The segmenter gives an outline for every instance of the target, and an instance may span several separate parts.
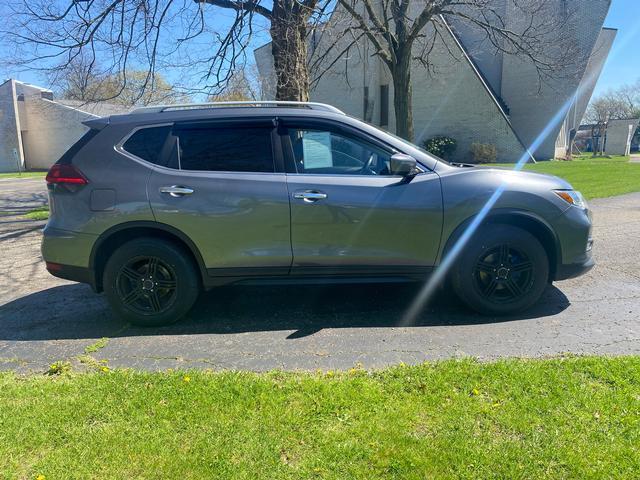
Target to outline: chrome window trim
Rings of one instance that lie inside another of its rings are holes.
[[[163,166],[155,164],[147,160],[141,158],[125,150],[123,147],[127,140],[137,132],[144,129],[169,126],[173,126],[176,122],[164,122],[155,124],[141,125],[134,128],[128,133],[113,147],[116,152],[142,165],[164,173],[181,174],[215,174],[236,175],[240,174],[257,175],[284,175],[286,172],[257,172],[235,171],[194,170],[185,170],[181,169],[180,155],[178,151],[178,169]]]
[[[145,166],[160,170],[161,171],[175,172],[179,170],[155,164],[147,160],[141,158],[125,150],[123,146],[134,134],[143,129],[156,128],[169,126],[173,126],[175,122],[164,122],[166,123],[161,123],[137,126],[124,136],[113,148],[118,153]]]

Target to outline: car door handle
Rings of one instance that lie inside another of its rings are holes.
[[[315,190],[308,190],[302,191],[294,192],[293,197],[296,199],[301,199],[308,203],[312,203],[322,199],[326,199],[328,196],[326,193]]]
[[[177,185],[169,186],[160,187],[160,193],[166,193],[174,197],[179,197],[187,195],[191,195],[195,191],[191,188]]]

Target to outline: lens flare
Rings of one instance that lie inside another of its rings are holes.
[[[444,256],[440,264],[420,290],[400,321],[398,326],[408,326],[415,324],[415,320],[438,287],[442,284],[455,261],[470,239],[488,215],[503,193],[508,185],[509,179],[505,178],[493,193],[460,237]],[[533,141],[527,150],[518,161],[514,167],[515,172],[521,170],[530,158],[530,152],[535,152],[546,138],[555,131],[558,131],[574,102],[581,94],[583,88],[591,83],[599,72],[593,72],[590,76],[584,77],[575,93],[565,102]],[[634,36],[640,29],[640,25],[618,41],[610,53],[609,58],[614,57]]]

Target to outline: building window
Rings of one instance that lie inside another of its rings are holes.
[[[363,118],[366,121],[368,114],[369,92],[369,88],[368,86],[364,86],[363,99]]]
[[[389,85],[380,85],[380,126],[386,127],[389,123]]]

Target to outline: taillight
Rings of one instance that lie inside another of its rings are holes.
[[[54,164],[49,171],[46,177],[46,182],[49,184],[61,184],[84,185],[89,183],[87,178],[83,175],[81,171],[71,164]]]

